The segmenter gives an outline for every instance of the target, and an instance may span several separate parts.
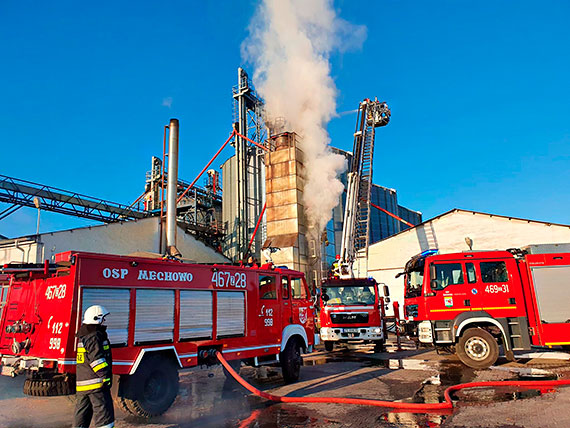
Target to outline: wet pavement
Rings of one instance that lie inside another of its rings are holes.
[[[191,427],[238,427],[242,428],[307,427],[331,428],[342,427],[403,427],[408,428],[441,427],[501,427],[505,428],[536,427],[570,427],[570,388],[551,389],[493,388],[463,390],[454,394],[459,400],[454,411],[443,414],[418,414],[391,412],[383,408],[332,404],[275,404],[251,395],[232,379],[226,379],[220,366],[181,372],[180,394],[171,409],[161,417],[148,420],[128,416],[117,410],[117,428],[152,427],[156,428]],[[492,369],[477,371],[463,367],[453,355],[439,355],[428,349],[416,350],[408,343],[404,352],[375,354],[370,347],[354,346],[328,353],[321,350],[305,357],[300,382],[285,386],[279,369],[242,367],[239,373],[257,388],[279,395],[364,398],[422,403],[437,403],[442,401],[446,386],[475,381],[536,379],[560,376],[570,378],[570,363],[564,360],[532,359],[517,363],[500,362]],[[74,402],[73,397],[55,397],[49,398],[27,397],[22,394],[23,378],[0,377],[0,428],[70,428]]]

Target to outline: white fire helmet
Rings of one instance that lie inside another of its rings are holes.
[[[90,306],[86,311],[85,310],[83,324],[102,324],[105,316],[111,313],[102,306],[98,305]]]

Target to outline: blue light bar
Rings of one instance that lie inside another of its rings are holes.
[[[430,249],[426,250],[421,253],[420,252],[420,256],[426,257],[428,256],[437,254],[440,251],[437,249]]]

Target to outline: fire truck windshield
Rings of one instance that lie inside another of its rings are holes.
[[[375,302],[375,289],[371,286],[345,286],[343,287],[331,287],[323,288],[323,299],[326,305],[334,306],[335,305],[373,305]]]
[[[408,272],[407,273],[405,278],[406,282],[406,290],[405,297],[408,298],[417,297],[421,296],[421,292],[423,281],[423,270],[416,270]]]

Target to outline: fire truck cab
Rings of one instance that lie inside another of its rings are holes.
[[[375,344],[375,352],[380,352],[384,349],[385,339],[383,309],[383,299],[379,296],[378,285],[374,279],[370,278],[360,279],[329,279],[323,282],[321,289],[320,304],[320,336],[325,345],[326,351],[333,351],[335,343],[362,341]]]
[[[301,272],[267,266],[267,269],[222,265],[187,264],[180,261],[76,252],[68,252],[56,255],[56,265],[6,265],[1,298],[3,308],[0,320],[0,359],[3,375],[28,374],[23,391],[30,395],[62,395],[74,393],[74,379],[77,345],[77,333],[84,310],[94,304],[104,305],[110,312],[106,323],[112,349],[117,401],[122,410],[148,418],[160,414],[169,408],[178,393],[178,369],[213,363],[215,352],[222,352],[226,359],[253,365],[279,365],[286,383],[297,381],[302,363],[301,352],[310,351],[315,343],[313,305],[305,279]]]
[[[439,254],[431,250],[416,256],[407,263],[404,271],[405,293],[404,315],[407,333],[418,338],[420,343],[453,349],[463,363],[474,368],[486,368],[494,364],[498,357],[501,344],[507,359],[514,359],[514,351],[530,349],[536,347],[570,346],[570,253],[559,252],[561,247],[557,245],[529,246],[522,250],[468,252],[448,254]]]

